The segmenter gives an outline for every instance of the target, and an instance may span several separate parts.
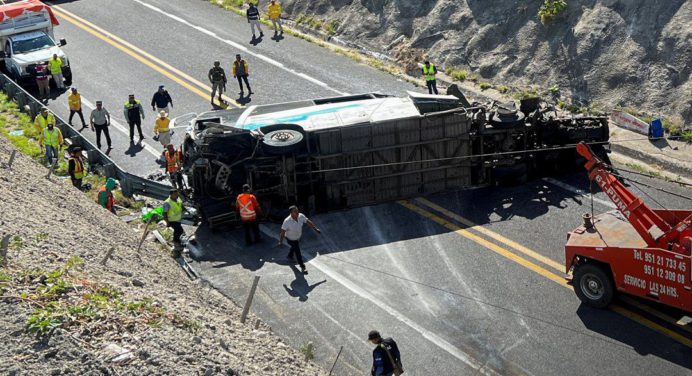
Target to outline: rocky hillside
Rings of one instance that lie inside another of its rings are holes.
[[[8,263],[0,270],[0,375],[321,375],[325,373],[279,339],[263,324],[254,330],[255,317],[246,324],[239,324],[240,310],[214,290],[192,282],[165,250],[148,240],[137,253],[141,233],[89,200],[86,195],[56,176],[46,179],[46,169],[23,155],[18,155],[10,172],[5,165],[13,148],[6,138],[0,136],[0,238],[10,234]],[[110,247],[114,247],[113,256],[103,266],[101,262]]]
[[[418,49],[441,67],[452,66],[468,70],[493,83],[511,86],[539,85],[544,88],[558,86],[563,97],[574,102],[596,102],[606,107],[619,104],[658,114],[663,114],[684,119],[689,126],[692,120],[692,0],[566,0],[567,8],[543,26],[537,14],[543,1],[533,0],[423,0],[283,0],[286,16],[296,19],[301,15],[314,16],[332,27],[337,24],[336,35],[387,54],[401,48]]]

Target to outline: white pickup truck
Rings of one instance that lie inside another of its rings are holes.
[[[25,0],[23,1],[2,1],[0,7],[0,44],[2,49],[0,57],[4,63],[5,70],[9,76],[17,81],[33,81],[36,64],[50,60],[56,53],[63,63],[62,70],[66,85],[71,85],[72,75],[68,58],[61,48],[67,42],[63,39],[56,43],[53,33],[53,26],[59,24],[49,6],[37,0]]]

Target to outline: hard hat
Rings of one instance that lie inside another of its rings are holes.
[[[161,110],[159,114],[162,117],[166,117],[167,115],[166,111],[162,110]]]
[[[244,191],[250,191],[250,186],[249,184],[245,184],[242,186],[243,190]]]

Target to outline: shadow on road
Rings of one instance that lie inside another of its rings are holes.
[[[131,156],[129,157],[134,157],[140,152],[144,149],[144,147],[141,140],[139,142],[135,143],[130,143],[129,147],[125,152],[125,154]]]
[[[291,268],[294,274],[295,278],[290,284],[290,288],[285,284],[282,285],[286,291],[289,295],[293,297],[297,297],[299,301],[304,302],[308,300],[308,295],[318,286],[322,284],[327,282],[327,280],[323,280],[319,282],[309,285],[306,279],[304,274],[294,265],[290,265]]]

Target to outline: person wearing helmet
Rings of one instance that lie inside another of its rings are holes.
[[[154,133],[158,138],[158,140],[165,149],[171,142],[170,120],[166,111],[161,110],[155,122]]]
[[[220,61],[215,61],[213,66],[210,70],[208,74],[208,79],[212,85],[211,100],[211,104],[214,105],[214,97],[218,89],[219,94],[218,99],[220,104],[224,103],[222,97],[222,96],[226,89],[227,78],[224,70],[220,65]]]

